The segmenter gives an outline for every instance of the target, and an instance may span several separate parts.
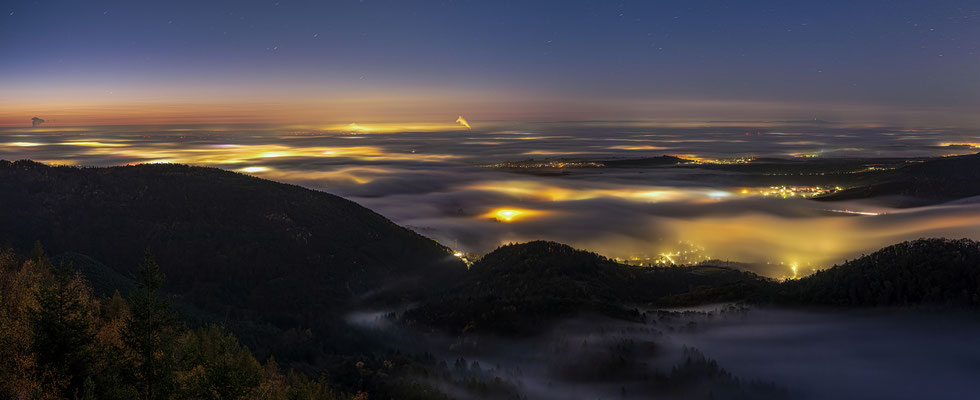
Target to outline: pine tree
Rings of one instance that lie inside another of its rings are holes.
[[[91,307],[91,298],[87,284],[69,265],[61,264],[53,269],[52,281],[39,287],[37,294],[38,305],[31,318],[33,337],[31,349],[35,355],[37,363],[36,368],[43,381],[50,383],[55,387],[60,387],[63,396],[70,398],[80,395],[85,381],[89,378],[94,360],[94,350],[93,345],[95,341],[94,324],[95,320]],[[44,260],[43,253],[36,253],[38,263]]]
[[[182,327],[169,307],[169,303],[161,295],[160,290],[165,278],[154,258],[147,251],[140,269],[137,284],[130,297],[131,311],[123,331],[123,342],[134,354],[135,372],[138,383],[138,389],[143,400],[166,399],[174,386],[174,369],[173,350]]]

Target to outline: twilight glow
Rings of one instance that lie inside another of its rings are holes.
[[[329,1],[178,1],[166,2],[90,1],[5,2],[0,16],[0,125],[22,126],[38,115],[50,126],[168,123],[332,123],[409,121],[450,122],[460,114],[470,121],[523,120],[655,119],[660,121],[751,120],[826,120],[910,125],[977,126],[980,86],[975,73],[980,68],[978,8],[976,1],[892,2],[668,2],[548,1],[525,2]]]

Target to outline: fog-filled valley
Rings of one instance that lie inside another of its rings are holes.
[[[648,310],[642,321],[629,322],[597,317],[582,317],[561,321],[535,337],[505,338],[478,335],[451,337],[407,331],[392,323],[393,313],[352,315],[352,323],[376,334],[400,338],[413,337],[440,363],[445,363],[448,374],[433,379],[461,398],[508,398],[515,391],[530,399],[569,398],[613,399],[620,398],[708,398],[709,393],[716,398],[831,398],[841,396],[872,399],[962,398],[979,389],[972,377],[979,372],[974,361],[980,356],[974,343],[979,326],[975,317],[956,314],[925,315],[921,313],[892,309],[869,311],[801,311],[783,308],[760,308],[726,305],[708,305],[691,309]],[[490,385],[486,392],[467,392],[466,385],[471,378]]]
[[[3,130],[2,158],[40,160],[0,161],[0,262],[4,355],[0,392],[17,398],[47,392],[53,397],[127,398],[154,390],[172,397],[355,399],[616,399],[961,398],[977,390],[976,311],[980,301],[980,184],[976,139],[960,132],[841,127],[799,122],[788,125],[674,127],[581,125],[533,126],[539,132],[442,128],[409,132],[359,129],[168,127]],[[534,142],[539,150],[513,155],[511,142]],[[616,137],[603,138],[604,129],[617,129]],[[640,144],[617,145],[626,137]]]
[[[924,237],[980,237],[980,212],[972,198],[944,204],[910,201],[908,196],[877,196],[872,199],[844,195],[837,202],[815,202],[808,199],[876,182],[876,176],[923,158],[976,153],[979,140],[972,131],[952,129],[917,129],[811,121],[657,124],[629,122],[527,123],[490,122],[467,128],[451,124],[364,124],[309,126],[190,126],[0,129],[0,160],[31,159],[52,164],[108,166],[132,163],[179,163],[214,166],[333,193],[354,201],[462,253],[476,257],[506,243],[550,239],[634,263],[672,262],[690,264],[710,259],[741,262],[757,273],[777,278],[797,277],[896,242]],[[622,162],[672,153],[680,164]],[[943,196],[937,186],[919,194]]]

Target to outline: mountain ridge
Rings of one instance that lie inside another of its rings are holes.
[[[444,247],[349,200],[330,194],[213,168],[168,164],[95,168],[55,167],[29,161],[0,162],[0,244],[26,251],[39,239],[52,254],[75,252],[104,264],[121,276],[131,276],[146,250],[155,254],[168,279],[166,289],[183,301],[233,321],[262,321],[283,330],[312,328],[335,329],[327,321],[335,321],[362,296],[384,287],[402,299],[422,294],[427,286],[410,284],[421,280],[434,286],[465,270],[465,266]]]

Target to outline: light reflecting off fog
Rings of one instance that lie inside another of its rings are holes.
[[[707,168],[584,168],[561,158],[586,161],[677,155],[701,162],[740,163],[754,157],[916,157],[974,153],[980,138],[975,133],[950,129],[904,129],[867,126],[846,127],[829,124],[753,123],[740,124],[700,123],[662,125],[642,123],[482,123],[470,121],[471,129],[455,124],[383,124],[355,123],[316,127],[220,126],[177,126],[62,128],[0,128],[0,159],[31,159],[51,164],[106,166],[139,163],[180,163],[211,166],[331,192],[349,198],[465,254],[481,254],[507,242],[541,239],[554,240],[638,264],[656,264],[658,259],[686,264],[715,258],[750,263],[749,269],[774,277],[790,277],[832,265],[895,242],[927,236],[980,238],[980,204],[967,200],[940,206],[896,210],[870,202],[824,203],[805,199],[832,189],[834,183],[807,187],[788,178],[760,184],[746,181],[742,174]],[[547,173],[514,173],[515,169],[490,168],[487,164],[531,159],[546,160]]]

